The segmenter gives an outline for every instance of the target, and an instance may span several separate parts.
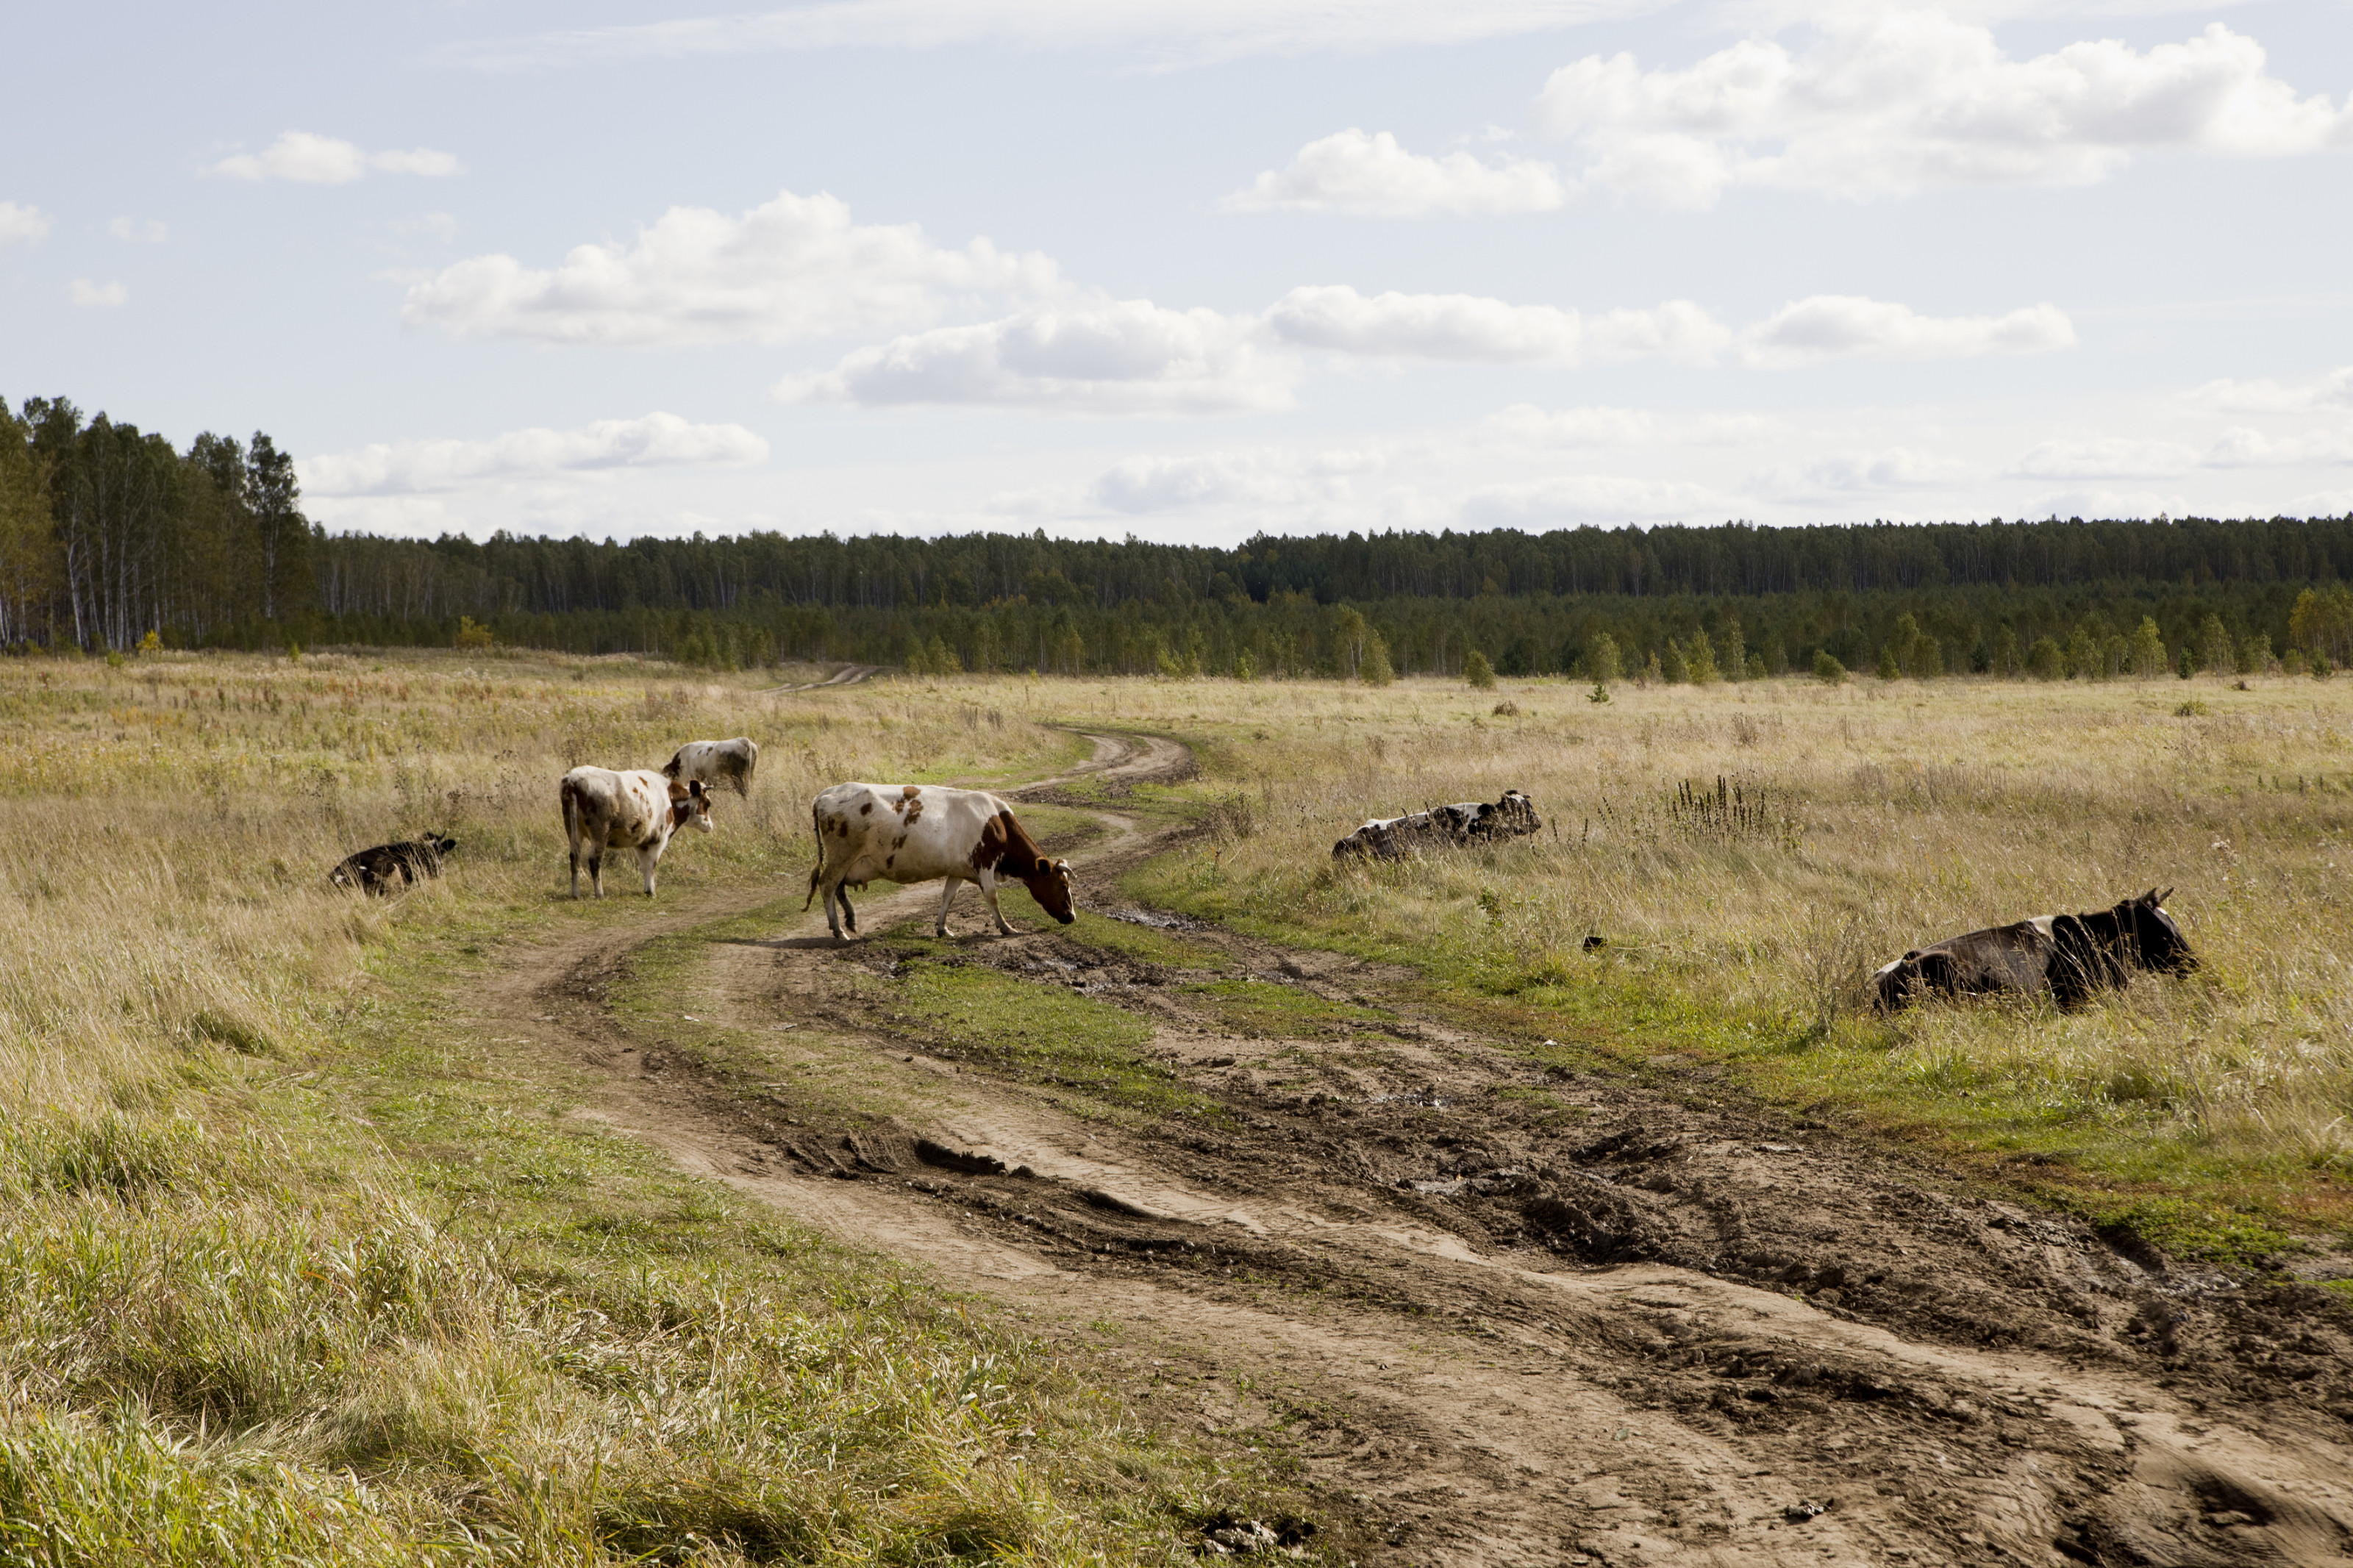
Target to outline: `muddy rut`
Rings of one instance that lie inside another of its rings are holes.
[[[766,1041],[763,1082],[728,1076],[674,1041],[625,1028],[602,1000],[638,945],[769,901],[740,889],[691,893],[631,924],[524,952],[478,1000],[481,1025],[534,1039],[588,1070],[591,1114],[801,1219],[1026,1309],[1038,1332],[1082,1344],[1150,1419],[1293,1457],[1323,1502],[1319,1543],[1337,1560],[1387,1563],[2353,1563],[2353,1339],[2339,1299],[2309,1286],[2247,1289],[2112,1246],[2079,1225],[1979,1195],[1915,1157],[1754,1107],[1698,1061],[1662,1057],[1633,1077],[1567,1072],[1416,1010],[1404,975],[1204,928],[1181,929],[1180,962],[1149,962],[1074,940],[1011,899],[1018,938],[965,936],[951,960],[1110,1001],[1150,1025],[1149,1054],[1196,1107],[1150,1122],[1096,1114],[1065,1086],[1017,1079],[893,1016],[889,944],[834,945],[814,912],[754,939],[709,942],[690,1018]],[[1100,735],[1083,795],[1064,777],[1017,792],[1094,809],[1107,836],[1074,850],[1085,907],[1171,928],[1170,917],[1122,909],[1115,874],[1166,843],[1116,808],[1124,785],[1181,774],[1190,755],[1166,739]],[[867,932],[935,909],[937,891],[922,887],[860,904]],[[978,932],[986,915],[966,891],[955,923]]]

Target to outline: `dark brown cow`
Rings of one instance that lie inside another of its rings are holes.
[[[1384,859],[1401,859],[1417,847],[1442,845],[1452,846],[1537,833],[1543,825],[1529,797],[1518,790],[1510,790],[1496,803],[1469,802],[1442,805],[1397,818],[1369,820],[1334,845],[1333,855],[1336,859],[1357,856]]]
[[[2098,990],[2126,987],[2134,969],[2185,975],[2198,968],[2198,960],[2162,901],[2171,891],[2152,889],[2101,911],[2045,916],[1957,936],[1907,953],[1876,972],[1873,980],[1879,1006],[1892,1012],[1927,994],[1953,996],[2006,991],[2034,993],[2048,988],[2062,1008],[2076,1006]]]
[[[330,880],[336,886],[358,889],[371,893],[389,894],[441,874],[443,858],[456,849],[458,841],[446,836],[429,835],[425,839],[385,844],[354,853],[338,864],[330,873]]]

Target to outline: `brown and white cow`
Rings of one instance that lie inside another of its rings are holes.
[[[1071,871],[1066,860],[1048,859],[1003,799],[990,794],[946,787],[845,783],[829,787],[815,797],[812,815],[820,859],[809,875],[809,903],[822,892],[829,928],[837,940],[857,928],[846,889],[881,878],[905,885],[946,879],[934,931],[945,937],[947,912],[961,881],[977,885],[1001,935],[1016,934],[998,907],[997,885],[1001,877],[1021,880],[1039,906],[1063,925],[1073,922]]]
[[[683,743],[660,772],[675,784],[699,781],[712,790],[724,784],[745,796],[759,759],[759,746],[746,736],[723,741],[699,741]]]
[[[1877,971],[1872,979],[1880,1007],[1892,1012],[1926,994],[1962,995],[2005,991],[2036,993],[2047,988],[2062,1008],[2073,1008],[2098,990],[2126,987],[2133,969],[2185,975],[2200,965],[2179,925],[2161,904],[2169,892],[2153,889],[2104,910],[2049,915],[1968,933],[1909,952]]]
[[[577,899],[584,845],[595,895],[602,899],[601,865],[607,848],[636,850],[648,898],[655,894],[657,867],[677,829],[691,820],[702,831],[710,832],[710,798],[701,781],[677,784],[650,770],[615,771],[584,764],[565,774],[560,787],[560,802],[569,840],[573,898]]]

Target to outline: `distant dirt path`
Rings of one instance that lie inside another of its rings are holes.
[[[1223,1119],[1128,1130],[892,1031],[887,952],[832,942],[812,912],[758,940],[713,942],[692,1018],[769,1041],[771,1083],[727,1079],[663,1037],[632,1035],[603,1000],[642,942],[772,901],[734,889],[664,904],[645,921],[523,952],[481,998],[481,1024],[541,1040],[591,1073],[593,1114],[806,1221],[1029,1310],[1039,1332],[1099,1350],[1140,1412],[1229,1441],[1287,1447],[1329,1502],[1339,1555],[1367,1563],[2353,1563],[2353,1403],[2344,1403],[2347,1342],[2322,1310],[2270,1317],[2213,1281],[2143,1266],[2073,1226],[1972,1196],[1897,1155],[1742,1106],[1700,1064],[1662,1058],[1646,1080],[1556,1074],[1413,1008],[1404,978],[1342,958],[1197,930],[1198,969],[1138,963],[1035,922],[1018,939],[967,937],[957,955],[1046,985],[1073,985],[1146,1018],[1172,1073],[1228,1109]],[[1091,775],[1108,792],[1188,770],[1190,753],[1166,739],[1097,733],[1088,764],[1015,793],[1091,805],[1110,833],[1081,856],[1082,904],[1116,909],[1115,876],[1168,840],[1057,786]],[[1286,1031],[1226,1005],[1240,994],[1319,1004],[1321,1021]],[[861,904],[867,931],[931,913],[937,892],[918,887]],[[955,924],[979,929],[969,895]]]
[[[804,683],[787,684],[756,690],[754,695],[767,695],[794,692],[860,683],[880,672],[884,666],[850,664],[842,668],[822,680]]]

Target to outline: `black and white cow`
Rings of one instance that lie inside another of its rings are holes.
[[[1437,845],[1460,846],[1473,842],[1538,833],[1543,825],[1529,797],[1518,790],[1510,790],[1496,803],[1469,802],[1439,806],[1397,818],[1369,820],[1334,845],[1335,858],[1360,856],[1382,859],[1401,859],[1415,848]]]
[[[1877,971],[1873,979],[1879,1006],[1891,1012],[1929,994],[1954,996],[2007,991],[2034,993],[2048,989],[2062,1007],[2076,1006],[2096,991],[2126,986],[2134,969],[2186,975],[2199,963],[2179,927],[2161,904],[2169,892],[2152,889],[2105,910],[2044,916],[1967,933],[1908,952]]]
[[[454,837],[432,834],[422,839],[385,844],[359,851],[344,858],[329,873],[332,884],[384,895],[401,890],[441,873],[443,858],[458,847]]]

